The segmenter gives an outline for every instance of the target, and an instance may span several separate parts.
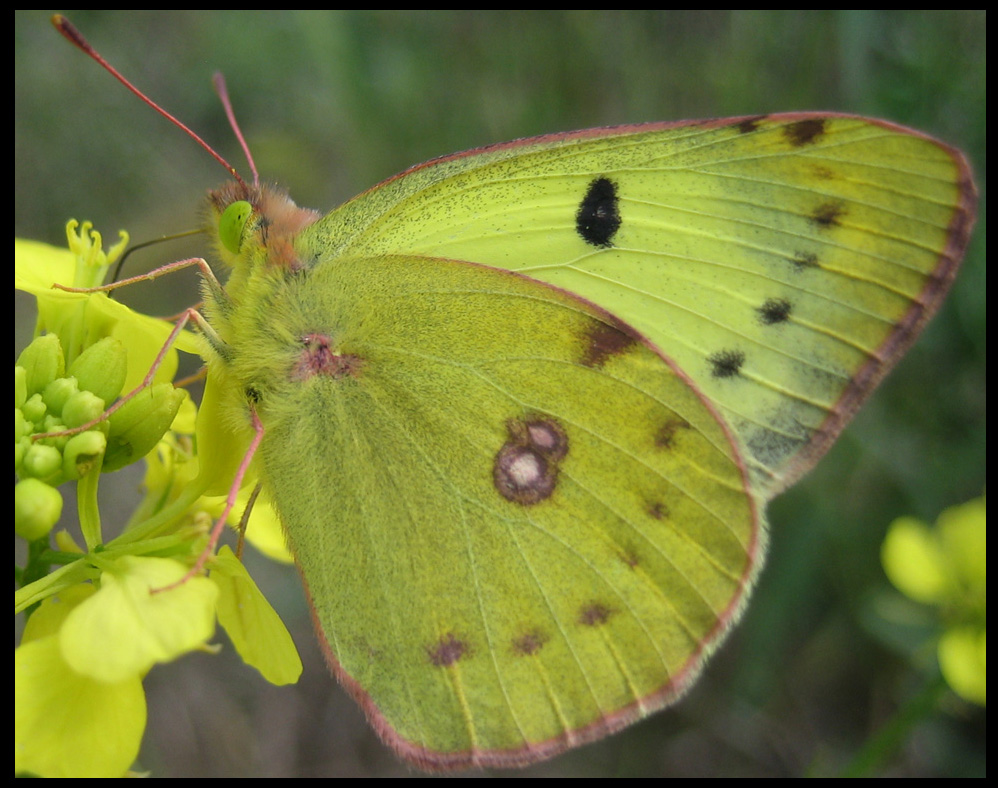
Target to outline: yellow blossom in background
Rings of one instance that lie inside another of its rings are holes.
[[[892,522],[882,548],[882,562],[887,576],[900,591],[918,602],[937,607],[942,627],[937,650],[940,669],[949,686],[965,700],[986,706],[986,498],[982,497],[946,510],[940,516],[934,528],[914,518],[902,517]]]

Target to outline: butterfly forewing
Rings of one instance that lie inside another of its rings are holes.
[[[675,362],[719,409],[743,448],[756,490],[768,498],[811,467],[935,309],[954,275],[971,225],[974,195],[967,165],[958,153],[927,137],[890,124],[845,116],[794,115],[599,130],[527,140],[449,157],[411,169],[331,213],[308,233],[329,238],[352,253],[413,253],[480,262],[522,272],[581,295],[634,325]]]

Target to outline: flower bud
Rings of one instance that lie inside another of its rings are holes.
[[[24,368],[26,372],[26,389],[28,397],[43,390],[50,382],[64,375],[64,360],[62,347],[57,334],[46,334],[35,338],[20,355],[16,364]]]
[[[47,412],[46,406],[40,393],[33,393],[27,400],[21,408],[24,418],[33,424],[40,424],[43,420]]]
[[[34,424],[26,418],[20,408],[15,408],[15,442],[31,435],[34,431]]]
[[[18,535],[29,541],[33,541],[46,535],[60,518],[62,507],[62,497],[57,489],[35,478],[20,480],[15,486],[15,530]]]
[[[127,352],[123,343],[112,337],[105,337],[84,350],[70,366],[68,372],[78,380],[80,389],[92,392],[107,404],[112,403],[120,394],[125,382],[127,370]]]
[[[45,416],[41,424],[35,424],[35,433],[57,433],[64,432],[67,428],[60,417],[50,413]],[[53,437],[46,438],[46,444],[53,446],[61,452],[67,443],[69,436],[62,435]]]
[[[66,401],[62,414],[62,421],[71,429],[88,423],[98,418],[103,414],[105,407],[105,401],[90,391],[78,391]]]
[[[63,452],[62,471],[67,479],[78,479],[87,474],[95,465],[99,463],[106,448],[107,442],[103,433],[97,430],[88,430],[69,439]]]
[[[58,449],[52,446],[39,443],[35,443],[26,451],[22,463],[22,468],[27,475],[43,480],[55,477],[61,472],[62,456]]]
[[[32,444],[29,437],[15,438],[15,473],[18,473],[22,469],[24,457]]]
[[[27,373],[24,367],[15,365],[15,408],[19,408],[27,401]]]
[[[178,389],[169,383],[161,383],[148,388],[126,403],[110,417],[110,428],[108,432],[108,447],[105,454],[103,471],[116,470],[139,459],[152,450],[170,427],[186,395],[182,389]]]
[[[79,386],[77,380],[73,377],[61,377],[54,380],[47,385],[42,393],[42,397],[50,413],[61,414],[68,399],[79,391]]]

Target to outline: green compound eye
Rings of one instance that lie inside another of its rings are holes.
[[[220,217],[218,230],[221,243],[226,249],[234,254],[239,254],[243,233],[253,209],[250,203],[246,201],[236,201],[228,206]]]

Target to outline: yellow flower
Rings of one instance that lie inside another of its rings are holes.
[[[38,305],[38,329],[60,335],[67,364],[71,364],[83,350],[106,336],[113,336],[122,341],[128,352],[127,364],[128,372],[123,390],[127,393],[138,386],[161,350],[173,327],[168,321],[140,314],[102,293],[75,293],[53,288],[55,284],[88,287],[96,285],[90,276],[79,276],[77,272],[103,271],[117,256],[114,250],[107,256],[95,252],[93,246],[101,237],[89,228],[89,222],[82,226],[90,235],[90,244],[75,244],[80,253],[32,241],[15,239],[15,288],[34,295]],[[177,349],[196,355],[200,349],[199,339],[191,331],[184,331],[167,354],[155,376],[157,382],[172,381],[177,369]],[[75,235],[76,221],[67,224],[67,233]]]
[[[29,481],[60,497],[53,486],[68,478],[76,481],[85,552],[63,531],[55,535],[60,553],[45,552],[50,521],[58,518],[58,507],[43,510],[45,528],[30,530],[35,561],[19,571],[24,586],[15,592],[15,613],[37,605],[28,619],[21,645],[15,649],[15,772],[52,776],[123,776],[136,758],[147,718],[142,679],[153,666],[207,647],[218,619],[243,659],[274,684],[293,683],[301,673],[301,663],[285,627],[227,546],[206,564],[211,576],[185,577],[205,544],[208,525],[220,516],[240,457],[238,438],[225,430],[212,383],[200,415],[187,395],[172,386],[179,350],[198,353],[201,339],[185,330],[161,359],[152,385],[91,430],[72,437],[58,434],[35,443],[31,436],[89,422],[119,395],[137,388],[159,356],[173,328],[169,322],[136,313],[103,293],[75,293],[52,288],[55,282],[90,288],[100,285],[109,266],[119,257],[128,236],[105,255],[99,234],[72,221],[67,227],[71,250],[15,240],[15,287],[37,297],[39,337],[15,374],[15,460],[38,471]],[[144,498],[121,536],[105,544],[97,504],[98,465],[110,471],[139,459],[148,448]],[[253,510],[246,536],[268,556],[290,562],[273,509],[262,499]],[[37,525],[39,492],[26,487],[21,494],[24,524]],[[256,480],[247,479],[229,521],[237,522]],[[75,444],[107,435],[107,452],[83,451]],[[49,451],[58,463],[48,470],[43,457],[28,456],[33,445]],[[90,466],[80,461],[92,455],[99,458]],[[72,460],[67,472],[60,451]],[[66,422],[54,422],[56,410]],[[203,492],[226,493],[209,498]],[[170,408],[158,406],[169,397]]]
[[[966,700],[984,706],[986,702],[986,497],[981,497],[965,504],[948,509],[941,514],[934,529],[914,518],[902,517],[892,522],[882,548],[882,564],[891,582],[901,591],[916,601],[938,607],[943,631],[940,636],[937,651],[941,671],[950,687]]]
[[[15,683],[15,774],[27,773],[49,777],[118,777],[124,775],[137,756],[146,722],[146,705],[141,676],[131,675],[117,682],[105,683],[75,671],[64,661],[59,634],[60,626],[80,605],[97,595],[93,584],[77,584],[46,600],[29,619],[21,643],[14,653]]]
[[[128,393],[139,385],[161,351],[173,327],[168,321],[140,314],[102,293],[75,293],[53,288],[55,283],[77,287],[99,287],[108,268],[119,258],[129,237],[122,230],[120,242],[105,253],[101,247],[101,236],[88,221],[80,225],[73,219],[66,225],[70,249],[52,247],[38,242],[15,239],[15,288],[35,295],[39,308],[39,328],[61,337],[67,367],[86,349],[107,335],[120,339],[127,351],[127,372],[123,392]],[[198,462],[188,463],[181,473],[179,458],[187,453],[165,449],[162,443],[150,456],[146,480],[147,500],[136,514],[150,515],[169,501],[176,500],[186,486],[196,483],[213,494],[202,498],[196,509],[218,517],[224,506],[224,500],[242,454],[232,450],[240,441],[228,428],[228,420],[218,410],[217,381],[209,379],[201,414],[197,420]],[[283,530],[265,497],[255,505],[246,533],[247,540],[271,558],[288,564],[292,560],[284,544]],[[197,354],[201,351],[200,338],[185,329],[167,353],[155,375],[154,382],[172,381],[177,369],[177,350]],[[187,436],[194,435],[195,410],[188,400],[183,404],[172,429]],[[239,502],[245,505],[256,479],[246,478]],[[228,519],[235,526],[244,508],[238,505]],[[176,439],[166,435],[166,441],[176,449]]]

